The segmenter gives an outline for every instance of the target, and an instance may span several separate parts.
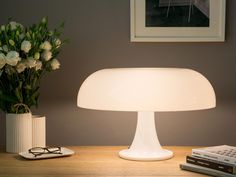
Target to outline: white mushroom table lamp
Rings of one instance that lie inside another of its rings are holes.
[[[153,160],[162,160],[171,158],[173,156],[173,152],[162,148],[157,137],[155,125],[154,112],[177,111],[183,111],[209,109],[215,107],[216,101],[215,94],[213,88],[207,79],[199,73],[191,69],[173,68],[118,68],[116,69],[106,69],[100,70],[90,75],[83,83],[78,94],[77,105],[82,108],[101,110],[120,111],[133,111],[138,112],[138,118],[136,131],[134,139],[129,149],[126,149],[119,152],[119,156],[125,159],[134,160],[142,160],[146,161]]]

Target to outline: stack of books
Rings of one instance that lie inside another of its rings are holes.
[[[220,146],[215,146],[211,147],[201,148],[192,149],[192,154],[186,157],[186,163],[182,164],[179,165],[181,169],[190,171],[209,175],[219,177],[236,177],[236,147],[224,145]]]

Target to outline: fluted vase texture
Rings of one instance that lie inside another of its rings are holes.
[[[6,152],[15,153],[23,152],[28,150],[28,149],[32,148],[32,117],[31,113],[24,113],[20,114],[6,114]]]
[[[45,147],[46,145],[46,120],[45,116],[35,115],[33,115],[32,118],[32,146],[35,147]]]

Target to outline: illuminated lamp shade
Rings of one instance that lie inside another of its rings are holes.
[[[152,160],[162,160],[170,158],[173,156],[173,152],[162,148],[157,137],[155,125],[154,112],[177,111],[184,111],[208,109],[215,107],[216,103],[215,93],[209,81],[201,74],[191,69],[175,68],[118,68],[114,69],[106,69],[100,70],[90,75],[83,83],[78,94],[77,103],[78,107],[99,110],[124,111],[133,111],[138,112],[138,118],[136,131],[134,139],[129,149],[126,149],[119,152],[119,156],[122,158],[132,160],[143,160],[147,161]]]

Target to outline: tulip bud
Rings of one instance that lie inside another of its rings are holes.
[[[34,58],[38,60],[40,58],[40,54],[41,53],[37,52],[34,54]]]
[[[41,21],[42,23],[46,23],[47,21],[48,20],[44,17]]]
[[[1,28],[2,31],[5,31],[5,25],[2,25]]]
[[[30,33],[28,32],[27,31],[26,35],[29,39],[30,37]]]
[[[53,34],[53,31],[50,30],[48,34],[50,36],[54,35]]]
[[[15,42],[11,39],[10,38],[9,42],[11,46],[14,46],[15,44]]]

